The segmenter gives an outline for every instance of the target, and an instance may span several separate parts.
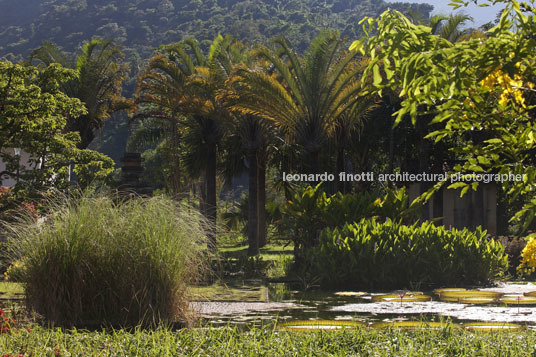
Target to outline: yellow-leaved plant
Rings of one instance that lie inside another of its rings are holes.
[[[521,264],[518,266],[517,270],[523,274],[528,275],[532,274],[536,269],[536,239],[530,238],[527,244],[523,250],[521,254],[522,259]]]

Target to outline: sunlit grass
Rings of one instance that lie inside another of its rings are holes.
[[[36,326],[31,326],[31,332],[24,330],[8,335],[0,335],[0,355],[6,354],[32,356],[50,355],[119,356],[230,356],[238,355],[249,356],[304,356],[308,355],[321,356],[424,356],[496,356],[500,355],[517,356],[529,355],[535,351],[536,335],[535,331],[479,333],[468,332],[461,329],[445,328],[434,330],[407,331],[403,330],[379,330],[367,328],[306,332],[296,332],[278,331],[273,326],[245,329],[231,327],[173,330],[166,329],[146,330],[138,329],[130,332],[122,330],[107,332],[100,331],[92,332],[78,330],[64,331],[57,329],[46,329]]]

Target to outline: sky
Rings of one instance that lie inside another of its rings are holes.
[[[498,11],[504,8],[504,4],[494,5],[487,7],[479,7],[471,3],[468,7],[461,7],[454,12],[463,11],[473,17],[474,23],[472,24],[468,23],[469,27],[477,27],[488,22],[493,22]],[[425,3],[435,6],[432,14],[449,14],[454,11],[452,7],[448,5],[452,0],[384,0],[387,2],[396,2]],[[479,3],[486,3],[483,1],[479,1]]]

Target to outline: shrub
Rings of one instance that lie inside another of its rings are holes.
[[[536,241],[532,236],[523,249],[521,253],[521,262],[517,269],[520,273],[526,275],[530,275],[534,273],[536,269]]]
[[[520,264],[522,260],[522,252],[525,247],[527,243],[526,239],[519,237],[507,236],[499,237],[499,241],[505,246],[505,252],[508,256],[509,267],[508,272],[510,276],[515,277],[523,274],[517,269]]]
[[[441,285],[475,284],[486,282],[500,274],[507,268],[507,257],[504,253],[504,248],[500,242],[487,239],[486,232],[478,229],[474,232],[466,230],[448,230],[443,227],[437,227],[428,221],[419,226],[415,225],[409,226],[388,220],[384,223],[378,223],[373,220],[363,220],[358,223],[348,224],[341,228],[326,229],[319,235],[319,243],[307,256],[312,272],[318,276],[322,285],[327,287],[364,288],[376,289],[381,288],[411,287],[422,284],[430,286]]]
[[[49,213],[40,224],[29,218],[21,218],[17,224],[9,226],[8,246],[13,259],[22,263],[24,268],[18,277],[24,285],[29,307],[39,313],[51,324],[61,326],[97,325],[144,326],[188,318],[186,295],[189,282],[200,272],[197,265],[201,251],[200,240],[203,236],[200,217],[169,199],[158,197],[149,199],[133,198],[126,200],[115,200],[104,195],[81,194],[76,198],[57,200],[50,203]]]
[[[330,196],[326,195],[320,184],[315,187],[310,186],[294,194],[292,199],[283,208],[283,217],[281,227],[281,231],[294,241],[294,252],[296,264],[299,268],[303,268],[302,260],[309,250],[317,244],[319,234],[323,229],[341,227],[348,223],[358,222],[362,219],[376,217],[383,220],[387,218],[396,219],[403,219],[409,222],[417,221],[419,206],[410,204],[409,199],[404,187],[396,190],[388,189],[384,197],[378,192],[363,192],[343,195],[340,192]]]

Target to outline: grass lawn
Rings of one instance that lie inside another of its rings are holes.
[[[213,301],[266,301],[267,295],[267,289],[264,279],[269,278],[280,278],[285,276],[293,257],[293,245],[269,244],[262,248],[258,257],[252,258],[247,256],[247,242],[223,244],[219,249],[220,260],[215,269],[215,273],[217,278],[213,284],[192,287],[192,300]]]
[[[22,285],[18,283],[5,281],[0,281],[0,299],[5,298],[7,298],[12,299],[17,297],[21,297],[24,292]]]
[[[31,356],[53,355],[60,356],[190,356],[232,356],[236,355],[257,356],[321,356],[326,355],[346,356],[350,355],[367,356],[505,356],[525,356],[535,352],[536,336],[535,331],[511,332],[475,333],[449,328],[426,331],[393,331],[366,329],[335,331],[320,331],[312,333],[279,331],[270,326],[243,331],[229,327],[216,329],[212,328],[188,329],[173,331],[167,329],[128,332],[120,330],[108,332],[66,331],[32,326],[30,332],[23,328],[17,333],[0,334],[0,356],[5,354]]]
[[[279,259],[283,257],[292,257],[293,251],[293,244],[272,243],[260,248],[260,257],[264,260],[275,260]],[[229,258],[239,258],[247,255],[247,251],[248,247],[247,242],[242,242],[238,243],[234,243],[224,245],[219,248],[219,251],[222,257]]]

